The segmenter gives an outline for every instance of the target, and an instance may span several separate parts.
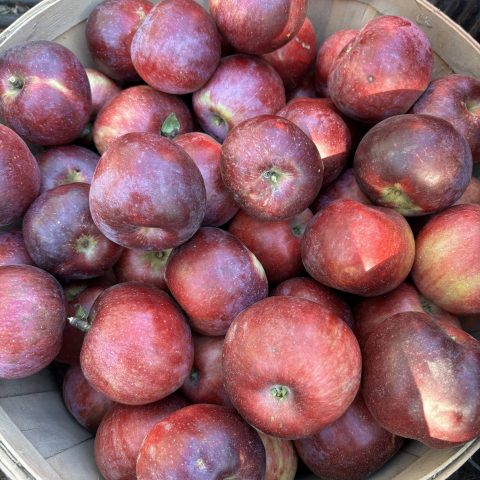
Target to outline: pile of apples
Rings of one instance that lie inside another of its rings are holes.
[[[0,367],[0,380],[30,376],[55,361],[70,365],[62,383],[66,407],[81,424],[95,433],[95,461],[106,480],[202,479],[291,480],[296,476],[297,455],[314,474],[323,479],[351,480],[367,478],[398,451],[406,437],[437,449],[460,445],[480,435],[480,343],[461,328],[477,328],[480,321],[480,181],[471,175],[474,162],[480,162],[480,81],[465,75],[449,75],[432,81],[433,55],[427,36],[410,19],[380,15],[360,29],[335,32],[317,51],[315,28],[307,17],[307,0],[209,0],[209,12],[193,0],[104,0],[91,11],[86,28],[86,43],[98,70],[85,68],[69,49],[51,41],[32,41],[10,47],[0,56],[0,227]]]

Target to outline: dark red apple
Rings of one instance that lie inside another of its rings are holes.
[[[221,33],[236,50],[247,53],[256,54],[264,54],[275,50],[283,46],[298,33],[306,17],[307,0],[276,0],[266,2],[262,0],[209,0],[209,9]]]
[[[0,124],[0,190],[2,199],[0,205],[0,226],[8,225],[19,219],[27,208],[39,194],[41,173],[37,163],[34,157],[25,143],[14,131],[7,127]]]
[[[331,480],[364,480],[384,465],[400,448],[403,443],[404,439],[393,434],[384,429],[372,416],[359,394],[343,416],[313,436],[295,441],[295,447],[302,461],[309,467],[312,472],[320,478],[327,478]]]
[[[103,0],[93,9],[88,18],[86,28],[86,38],[89,51],[98,69],[113,79],[120,81],[134,81],[139,79],[138,74],[134,68],[130,54],[130,49],[133,37],[137,29],[153,6],[149,0]]]
[[[426,89],[430,81],[433,65],[433,55],[429,40],[417,24],[406,18],[388,15],[384,15],[375,18],[366,24],[335,60],[328,77],[328,89],[330,96],[338,108],[348,117],[365,122],[374,123],[391,116],[406,113]]]
[[[259,431],[257,431],[264,446],[266,454],[266,467],[264,480],[294,480],[297,469],[298,459],[292,441],[269,436]]]
[[[226,188],[221,175],[220,160],[221,162],[221,146],[216,140],[205,134],[197,132],[180,135],[175,138],[175,142],[183,148],[195,162],[201,173],[205,183],[206,191],[206,210],[202,225],[217,227],[225,224],[238,212],[239,208]]]
[[[173,250],[168,261],[165,276],[168,288],[189,318],[193,329],[202,334],[214,336],[224,335],[236,315],[250,305],[268,296],[268,284],[264,269],[256,257],[236,237],[220,229],[211,227],[202,227],[189,242]]]
[[[199,169],[183,149],[164,137],[151,133],[129,133],[116,140],[100,159],[93,177],[90,192],[90,208],[93,219],[101,232],[113,241],[128,248],[155,251],[165,250],[181,244],[193,236],[202,223],[206,206],[205,185]]]
[[[223,180],[237,202],[248,214],[266,220],[278,220],[287,219],[304,211],[313,201],[321,188],[324,168],[316,146],[302,130],[291,122],[281,117],[270,115],[263,115],[244,122],[231,131],[222,147],[221,167]]]
[[[46,367],[55,357],[60,349],[62,341],[62,333],[65,322],[65,308],[62,290],[55,278],[46,272],[30,265],[9,265],[0,267],[0,379],[24,378],[34,374]]]
[[[350,328],[337,315],[314,302],[300,298],[280,296],[265,299],[247,308],[236,317],[226,335],[223,353],[223,365],[226,390],[234,406],[249,423],[268,435],[290,439],[313,435],[342,415],[354,399],[360,385],[361,369],[361,359],[359,346]]]
[[[427,114],[442,118],[450,123],[465,137],[469,144],[474,162],[480,162],[480,80],[465,75],[451,74],[435,80],[430,84],[428,88],[412,108],[412,112],[418,114]]]
[[[22,232],[18,229],[13,231],[0,231],[0,266],[13,265],[34,265],[33,261],[27,252],[23,238]]]
[[[455,205],[460,204],[473,203],[480,204],[480,180],[474,177],[472,177],[466,189],[462,195],[455,203]]]
[[[23,232],[25,244],[28,252],[36,265],[64,279],[74,279],[91,278],[103,275],[117,261],[121,254],[122,248],[105,237],[94,224],[89,211],[89,185],[84,183],[70,183],[47,191],[38,197],[28,209],[23,219]]]
[[[26,140],[41,145],[59,145],[69,143],[78,137],[84,128],[90,116],[92,105],[90,88],[85,70],[76,56],[67,48],[57,43],[48,41],[30,41],[13,46],[3,52],[0,59],[0,113],[4,122]]]
[[[85,337],[80,356],[81,367],[86,378],[95,389],[117,402],[132,405],[141,405],[159,400],[171,394],[181,386],[189,373],[193,362],[193,347],[190,329],[182,312],[166,293],[146,284],[134,282],[119,284],[109,288],[98,297],[92,308],[89,318],[91,326]]]
[[[115,96],[119,94],[121,90],[116,83],[103,73],[93,68],[85,68],[91,90],[92,100],[92,106],[91,117],[94,118],[103,107],[112,100]]]
[[[365,346],[363,358],[364,362],[362,385],[362,392],[366,405],[374,417],[384,428],[397,435],[418,440],[432,448],[445,448],[464,443],[480,435],[480,398],[478,394],[480,386],[480,343],[461,329],[450,326],[447,331],[423,312],[404,312],[390,317],[371,333]]]
[[[258,259],[264,268],[268,281],[275,284],[302,273],[304,270],[301,257],[300,246],[302,237],[308,222],[313,216],[310,210],[306,209],[301,213],[287,220],[277,221],[266,221],[253,217],[242,211],[237,214],[229,225],[228,231],[235,236],[251,250]]]
[[[95,437],[94,452],[96,465],[103,477],[107,480],[136,480],[135,470],[137,457],[142,443],[147,434],[155,424],[175,411],[186,406],[187,402],[180,394],[174,393],[160,401],[140,406],[132,406],[116,404],[110,409],[102,421]]]
[[[310,69],[304,77],[300,81],[297,87],[288,92],[287,97],[287,102],[295,98],[316,98],[317,94],[315,89],[314,76],[314,70]]]
[[[164,0],[152,8],[139,27],[133,38],[131,46],[131,56],[134,67],[145,82],[160,91],[175,94],[184,94],[194,92],[203,86],[209,79],[217,68],[221,55],[221,43],[220,36],[213,20],[204,8],[193,0]]]
[[[40,194],[61,185],[78,182],[90,184],[94,171],[99,159],[99,155],[90,150],[80,146],[74,145],[54,147],[41,152],[36,158],[41,172],[41,177]]]
[[[180,480],[234,479],[263,480],[265,471],[265,450],[257,433],[232,409],[217,405],[199,404],[185,407],[173,413],[156,424],[149,432],[142,444],[137,461],[136,474],[138,480],[155,480],[159,479]]]
[[[193,127],[191,113],[181,98],[157,91],[147,85],[139,85],[124,90],[118,95],[98,114],[93,127],[93,140],[98,151],[103,154],[114,141],[123,135],[133,132],[149,132],[159,134],[171,138],[178,134],[189,132]]]
[[[363,296],[373,296],[382,294],[394,289],[406,278],[412,267],[415,254],[415,244],[413,234],[406,220],[398,213],[390,209],[367,206],[351,200],[338,200],[319,211],[310,222],[305,232],[302,242],[302,257],[304,265],[311,276],[322,284],[347,292]]]
[[[480,313],[480,235],[480,206],[473,204],[465,204],[451,207],[433,217],[419,233],[416,240],[416,255],[412,273],[412,277],[417,287],[424,296],[442,308],[454,314],[463,315]]]
[[[193,108],[197,118],[203,130],[221,141],[225,139],[230,130],[242,122],[260,115],[273,114],[285,106],[285,90],[281,78],[271,65],[258,57],[243,55],[232,55],[222,59],[217,69],[211,78],[203,87],[193,94]]]

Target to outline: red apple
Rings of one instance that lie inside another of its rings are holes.
[[[449,206],[459,199],[466,189],[472,175],[472,162],[470,149],[464,137],[450,124],[445,120],[427,115],[416,115],[408,114],[389,118],[376,125],[364,136],[355,153],[354,164],[355,175],[360,188],[376,204],[396,209],[401,215],[412,216],[433,213]]]
[[[234,406],[249,423],[268,435],[290,439],[312,435],[340,417],[354,399],[360,385],[361,369],[361,359],[359,346],[350,328],[335,314],[316,303],[301,298],[278,296],[265,299],[249,307],[237,316],[228,331],[224,342],[223,359],[225,387]]]
[[[1,56],[0,65],[0,110],[3,121],[26,140],[41,145],[59,145],[69,143],[79,136],[90,116],[92,104],[90,88],[85,70],[76,56],[67,48],[57,43],[48,41],[32,41],[15,45],[5,50]]]
[[[313,436],[295,441],[295,447],[302,461],[320,478],[327,478],[331,480],[364,480],[384,465],[400,448],[403,443],[404,439],[393,434],[384,429],[372,416],[359,394],[343,416]]]
[[[391,116],[406,113],[426,89],[430,81],[433,65],[433,55],[429,40],[420,28],[409,19],[396,16],[385,15],[374,18],[366,24],[335,60],[328,77],[328,89],[330,96],[338,108],[347,116],[365,122],[374,123]]]
[[[94,174],[90,191],[90,208],[93,219],[101,232],[113,241],[128,248],[156,251],[168,249],[184,243],[197,231],[204,217],[206,201],[205,186],[199,169],[183,149],[165,138],[152,133],[129,133],[116,140],[100,159]]]
[[[297,469],[298,460],[292,441],[269,436],[259,431],[257,431],[264,446],[266,454],[266,467],[264,480],[294,480]]]
[[[236,214],[239,208],[226,188],[222,179],[220,166],[221,156],[221,146],[216,140],[205,134],[197,132],[180,135],[175,138],[175,142],[183,148],[195,162],[201,173],[205,183],[206,191],[206,210],[202,225],[217,227],[225,224]]]
[[[248,250],[236,237],[222,230],[211,227],[202,227],[189,242],[173,250],[168,261],[165,277],[169,289],[189,318],[193,329],[202,334],[214,336],[224,335],[236,315],[247,307],[268,295],[268,285],[264,269],[253,253]]]
[[[217,69],[211,78],[203,87],[193,94],[193,108],[202,130],[223,142],[229,131],[242,122],[263,114],[274,114],[285,105],[285,90],[281,78],[271,65],[258,57],[243,55],[232,55],[222,59]]]
[[[0,379],[24,378],[34,374],[46,367],[55,357],[60,350],[62,339],[62,333],[65,322],[65,308],[62,290],[55,278],[46,272],[30,265],[10,265],[0,267]]]
[[[306,17],[307,0],[278,0],[266,2],[261,0],[209,0],[209,9],[220,31],[227,41],[239,51],[254,54],[262,54],[274,51],[284,45],[298,33]]]
[[[210,16],[199,4],[192,0],[164,0],[152,8],[139,27],[133,38],[131,46],[131,57],[135,68],[144,81],[156,89],[167,93],[178,94],[184,94],[194,92],[203,86],[213,74],[217,67],[221,56],[221,40],[213,20]]]
[[[121,90],[113,80],[98,70],[91,68],[85,68],[91,90],[92,100],[92,106],[91,117],[95,117],[101,109],[115,97]]]
[[[199,404],[182,408],[159,422],[150,430],[142,444],[137,461],[136,470],[137,480],[169,479],[174,480],[224,479],[236,479],[263,480],[265,471],[265,450],[257,433],[232,409],[217,405]]]
[[[268,280],[275,284],[300,274],[304,271],[301,257],[300,246],[302,237],[308,222],[313,216],[310,210],[306,209],[301,213],[287,220],[275,221],[266,221],[253,217],[242,211],[237,214],[230,224],[228,231],[235,236],[251,250],[263,266]]]
[[[23,238],[22,232],[18,229],[13,231],[0,231],[0,266],[13,265],[34,265],[33,261],[27,252]]]
[[[347,292],[363,296],[373,296],[382,294],[394,289],[406,278],[412,267],[415,254],[415,244],[413,235],[407,222],[402,216],[393,210],[377,207],[370,207],[351,200],[338,200],[319,211],[310,222],[305,232],[302,242],[302,257],[305,267],[311,276],[322,284]]]
[[[442,308],[454,314],[463,315],[480,313],[480,257],[478,253],[480,249],[480,206],[473,204],[465,204],[451,207],[434,216],[420,232],[416,240],[416,255],[412,273],[412,277],[417,287],[424,296]]]
[[[190,330],[181,311],[166,293],[148,285],[134,282],[119,284],[109,288],[98,297],[92,308],[89,318],[91,326],[85,337],[80,356],[81,367],[86,378],[95,389],[115,401],[130,405],[141,405],[159,400],[171,394],[181,386],[189,373],[193,362],[193,346]]]
[[[287,219],[304,211],[312,202],[321,188],[323,176],[323,164],[315,144],[301,129],[286,119],[271,115],[263,115],[244,122],[231,131],[222,147],[222,157],[221,166],[223,180],[237,202],[248,214],[266,220],[276,220]]]
[[[473,203],[480,204],[480,180],[474,177],[472,177],[466,189],[462,195],[455,203],[455,205],[460,204]]]
[[[385,429],[397,435],[418,440],[432,448],[445,448],[464,443],[480,435],[480,398],[478,394],[480,386],[480,343],[461,329],[450,326],[447,331],[423,312],[404,312],[390,317],[371,333],[365,346],[363,358],[364,362],[362,390],[365,403],[374,417]]]
[[[314,78],[314,70],[310,69],[304,77],[300,81],[297,87],[288,92],[287,97],[287,102],[295,98],[316,98],[317,94],[315,89]]]
[[[94,452],[96,465],[103,477],[107,480],[136,480],[135,474],[136,462],[141,445],[145,437],[155,424],[175,411],[186,406],[187,402],[178,392],[173,394],[157,402],[139,406],[132,406],[116,404],[110,409],[102,421],[95,437]]]
[[[149,132],[159,134],[171,138],[178,134],[189,132],[193,129],[191,114],[182,99],[166,93],[159,92],[146,85],[141,85],[125,89],[118,95],[98,114],[93,127],[93,140],[98,151],[103,154],[114,141],[123,135],[133,132]]]
[[[135,81],[139,78],[131,60],[130,49],[133,37],[138,27],[153,6],[149,0],[102,0],[92,11],[88,17],[85,34],[89,51],[98,69],[113,79],[120,81]]]

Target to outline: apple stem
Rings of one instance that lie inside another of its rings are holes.
[[[13,75],[9,77],[8,81],[10,85],[14,88],[19,90],[23,88],[24,84],[24,82],[20,77]]]
[[[92,325],[87,321],[88,315],[86,311],[81,304],[77,304],[76,309],[75,316],[69,317],[67,318],[69,323],[83,332],[88,332]]]
[[[174,113],[170,113],[166,118],[163,123],[161,129],[161,135],[167,138],[171,139],[178,135],[180,131],[180,124],[177,117]]]

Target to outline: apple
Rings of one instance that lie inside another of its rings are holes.
[[[268,2],[261,0],[209,0],[209,9],[221,33],[236,50],[247,53],[256,54],[264,54],[275,50],[283,46],[298,33],[306,18],[307,0],[283,0]]]
[[[358,343],[349,327],[336,314],[316,303],[302,298],[278,296],[262,300],[244,310],[235,318],[226,335],[223,352],[223,363],[225,387],[232,403],[246,421],[264,433],[281,438],[292,439],[313,435],[340,417],[355,398],[360,384],[361,370],[361,357]]]
[[[12,231],[0,231],[0,266],[13,265],[34,265],[33,261],[29,255],[26,249],[21,230],[14,230]]]
[[[93,219],[100,231],[111,240],[127,248],[154,251],[159,251],[172,248],[183,243],[193,236],[202,223],[206,206],[205,185],[199,169],[183,149],[169,140],[156,134],[136,132],[124,135],[115,141],[101,157],[94,174],[90,191],[90,208]]]
[[[304,272],[301,256],[300,247],[302,237],[308,222],[313,216],[311,210],[307,209],[301,213],[287,220],[275,221],[266,221],[253,217],[242,211],[237,214],[229,225],[228,231],[239,239],[258,259],[264,268],[268,280],[272,283],[278,283]]]
[[[278,438],[266,435],[258,430],[257,432],[265,448],[266,458],[266,467],[264,480],[294,480],[297,469],[298,459],[292,442],[288,440]]]
[[[62,289],[55,278],[46,272],[36,267],[28,265],[10,265],[0,267],[0,379],[11,379],[27,377],[45,368],[55,357],[60,350],[62,339],[62,333],[65,322],[65,307]]]
[[[287,102],[295,98],[316,98],[317,96],[314,80],[314,70],[310,69],[300,81],[297,87],[288,92],[287,97]]]
[[[31,41],[15,45],[4,51],[0,58],[0,110],[3,122],[26,140],[43,146],[68,144],[79,136],[90,116],[92,105],[90,88],[85,70],[76,56],[67,48],[57,43],[49,41]]]
[[[175,480],[224,479],[236,479],[263,480],[265,471],[265,450],[257,433],[232,409],[217,405],[203,404],[196,404],[179,409],[160,421],[152,428],[143,441],[137,460],[136,473],[138,480],[155,480],[161,478]]]
[[[217,67],[221,56],[221,40],[213,20],[206,10],[193,0],[164,0],[152,8],[139,27],[133,38],[131,46],[131,56],[134,67],[145,82],[160,91],[175,94],[184,94],[194,92],[203,86],[213,74]]]
[[[153,6],[149,0],[103,0],[93,9],[88,17],[85,32],[88,49],[98,69],[112,79],[127,82],[136,81],[140,78],[133,65],[130,53],[130,49],[133,37],[137,29]]]
[[[89,185],[84,183],[72,183],[54,188],[45,192],[34,201],[25,214],[23,222],[23,236],[28,253],[37,265],[55,275],[65,279],[74,279],[91,278],[102,275],[117,261],[121,254],[122,248],[105,237],[94,224],[89,211]]]
[[[206,189],[206,210],[202,226],[211,226],[216,227],[226,224],[238,212],[239,208],[226,188],[221,175],[220,160],[221,162],[221,145],[211,137],[203,133],[197,132],[193,132],[177,136],[174,141],[185,150],[190,157],[194,160],[202,175]]]
[[[397,435],[418,440],[432,448],[446,448],[462,444],[480,435],[480,398],[478,394],[480,386],[480,343],[462,330],[448,325],[446,329],[422,312],[403,312],[390,317],[371,333],[366,343],[363,356],[364,366],[363,370],[362,391],[366,405],[374,417],[385,429]]]
[[[208,82],[193,95],[192,99],[194,112],[200,125],[205,132],[223,142],[230,130],[242,122],[260,115],[269,114],[274,114],[285,105],[285,89],[281,78],[272,66],[261,58],[245,55],[232,55],[222,59],[217,69]]]
[[[413,234],[406,220],[394,210],[378,207],[371,207],[351,200],[343,199],[332,203],[318,212],[309,223],[302,239],[302,257],[305,268],[314,279],[325,285],[347,292],[363,296],[373,296],[382,294],[392,290],[405,280],[412,267],[415,254],[415,244]]]
[[[125,89],[108,104],[102,110],[98,115],[93,126],[93,140],[98,151],[103,154],[114,141],[123,135],[133,132],[149,132],[159,134],[171,138],[178,134],[189,132],[193,127],[191,114],[184,102],[181,98],[157,91],[147,85],[140,85]]]
[[[99,111],[117,95],[121,92],[121,90],[116,83],[103,73],[93,68],[85,68],[91,91],[92,99],[92,106],[91,117],[95,118]]]
[[[131,405],[141,405],[159,400],[171,394],[181,386],[189,373],[193,362],[193,347],[190,329],[182,312],[166,293],[146,284],[132,282],[119,284],[109,288],[98,297],[92,308],[89,318],[90,325],[82,346],[80,361],[83,373],[93,388],[116,402]]]
[[[455,205],[459,204],[472,203],[480,204],[480,180],[475,177],[472,177],[466,189],[462,195],[455,203]]]
[[[328,89],[330,96],[338,108],[347,116],[360,121],[375,123],[392,116],[406,113],[426,89],[430,81],[433,65],[433,55],[429,40],[420,28],[412,21],[406,18],[388,15],[383,15],[370,20],[341,52],[334,62],[328,77]]]
[[[165,276],[167,285],[173,296],[188,316],[193,329],[199,333],[212,336],[223,336],[236,315],[250,305],[268,296],[268,284],[264,269],[254,254],[235,237],[229,233],[214,227],[202,227],[188,242],[173,250],[168,261]]]
[[[413,281],[422,294],[437,305],[451,313],[459,315],[475,314],[480,312],[480,258],[478,254],[480,250],[480,206],[475,204],[464,204],[451,207],[434,216],[419,233],[416,240],[416,255],[412,273]]]
[[[327,478],[331,480],[363,480],[382,467],[402,446],[404,439],[391,433],[385,429],[373,418],[360,394],[359,394],[343,416],[314,435],[294,442],[298,454],[302,460],[314,474],[320,478]]]
[[[187,402],[180,394],[175,393],[159,401],[145,405],[135,406],[116,404],[107,412],[100,425],[95,436],[94,449],[95,461],[98,468],[105,480],[132,480],[136,479],[135,471],[137,458],[142,442],[150,430],[155,424],[175,411],[186,406]]]
[[[322,185],[324,167],[316,146],[308,136],[297,126],[284,118],[272,115],[263,115],[244,122],[231,131],[222,146],[221,161],[222,178],[237,203],[250,215],[266,220],[280,220],[287,219],[304,211],[314,200]]]

